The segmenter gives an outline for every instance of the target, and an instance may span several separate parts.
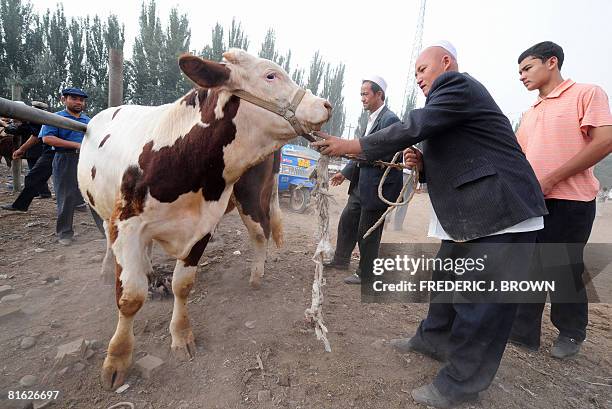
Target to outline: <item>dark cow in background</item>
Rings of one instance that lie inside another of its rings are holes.
[[[187,311],[187,298],[194,284],[198,262],[219,222],[228,209],[232,196],[247,223],[260,224],[264,238],[267,230],[273,237],[278,215],[269,212],[270,223],[266,223],[265,206],[251,208],[241,198],[258,195],[248,190],[234,192],[234,186],[245,173],[295,137],[298,124],[301,132],[319,130],[332,113],[328,102],[300,89],[280,66],[273,62],[252,56],[241,50],[232,50],[224,54],[224,63],[211,62],[194,56],[182,56],[179,61],[180,69],[200,87],[173,103],[157,107],[125,106],[110,108],[96,115],[89,124],[82,144],[78,167],[78,182],[83,196],[105,223],[109,252],[105,265],[115,264],[116,301],[119,313],[117,328],[109,344],[102,370],[102,383],[105,388],[115,388],[122,384],[131,365],[134,342],[133,319],[147,298],[148,276],[152,268],[148,249],[154,241],[169,255],[177,259],[172,280],[174,303],[170,327],[172,352],[178,359],[190,359],[195,353],[195,341]],[[282,116],[245,100],[242,95],[285,107],[292,107],[293,116]],[[255,172],[269,173],[272,168],[264,166]]]
[[[280,150],[277,150],[262,162],[249,169],[238,181],[234,186],[234,191],[226,212],[227,214],[236,207],[244,224],[247,228],[254,253],[254,259],[251,266],[250,285],[254,288],[259,288],[264,274],[268,243],[271,235],[277,247],[282,245],[283,238],[281,212],[279,205],[278,188],[278,175],[280,167]]]
[[[19,138],[20,137],[5,133],[5,129],[9,124],[10,120],[0,119],[0,158],[4,158],[7,166],[11,167],[12,161],[12,157],[13,153],[19,146]]]

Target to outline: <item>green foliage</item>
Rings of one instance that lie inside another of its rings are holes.
[[[4,79],[0,83],[0,88],[5,95],[10,96],[11,89],[11,85],[15,83],[23,84],[26,79],[32,72],[31,66],[27,64],[31,62],[32,55],[27,49],[28,45],[26,40],[31,39],[30,34],[32,23],[32,6],[30,2],[24,2],[20,0],[0,0],[0,78]]]
[[[406,97],[406,104],[403,112],[401,118],[403,122],[407,122],[409,112],[415,108],[416,107],[417,91],[416,83],[414,83],[412,88],[408,91],[408,95]]]
[[[104,37],[106,45],[108,49],[114,49],[123,50],[125,41],[125,28],[123,24],[120,24],[118,19],[116,15],[109,15],[106,26],[104,32]]]
[[[226,48],[223,37],[224,35],[224,30],[222,26],[218,22],[212,30],[211,35],[211,45],[206,45],[200,54],[202,57],[214,61],[221,61],[223,52],[227,49]]]
[[[162,99],[164,103],[172,102],[182,95],[189,91],[192,87],[191,83],[183,76],[178,65],[178,57],[182,54],[188,52],[189,48],[191,34],[187,14],[179,15],[178,10],[174,7],[170,13],[169,19],[166,31],[164,46],[162,49],[162,56],[160,78],[160,85],[163,91]]]
[[[86,69],[88,73],[88,79],[86,83],[86,91],[89,95],[88,104],[88,112],[93,113],[98,112],[107,107],[108,95],[108,49],[104,41],[104,35],[105,29],[104,25],[98,16],[95,16],[91,22],[87,20],[86,43],[86,54],[87,58]]]
[[[53,14],[48,13],[43,19],[46,30],[46,43],[50,53],[53,65],[49,75],[53,78],[60,89],[67,85],[69,32],[67,28],[67,22],[62,4],[60,3]]]
[[[324,70],[324,64],[320,55],[319,51],[316,51],[311,61],[308,79],[306,83],[306,88],[310,90],[313,94],[317,95],[320,83],[323,76]]]
[[[296,68],[293,72],[292,77],[293,81],[300,87],[304,87],[304,69],[302,69]]]
[[[366,109],[362,110],[361,114],[358,120],[358,124],[355,130],[355,132],[353,136],[358,138],[359,137],[363,136],[367,127],[369,113]]]
[[[69,36],[70,36],[68,57],[69,67],[69,83],[74,87],[84,88],[87,77],[86,68],[84,64],[85,48],[83,44],[84,31],[84,24],[82,20],[74,18],[71,21],[69,28]]]
[[[123,50],[125,42],[125,28],[116,15],[110,15],[105,21],[96,15],[67,19],[61,3],[53,9],[37,14],[33,12],[30,0],[0,0],[0,95],[10,98],[11,84],[21,84],[23,100],[30,101],[34,99],[48,102],[52,111],[61,109],[60,90],[68,86],[81,87],[88,93],[87,110],[91,116],[107,107],[108,95],[108,70],[109,49]],[[188,16],[173,8],[163,23],[159,16],[156,0],[147,0],[142,3],[138,29],[131,56],[124,57],[124,102],[146,105],[158,105],[173,101],[185,94],[193,85],[180,71],[177,60],[180,55],[190,50],[191,32]],[[308,88],[315,94],[321,93],[335,105],[334,115],[327,129],[339,135],[344,128],[345,116],[342,93],[345,65],[333,68],[324,62],[318,51],[310,63],[307,80],[305,68],[292,68],[292,50],[284,52],[276,48],[276,35],[273,29],[269,29],[258,54],[279,64],[299,86]],[[223,52],[230,48],[248,49],[250,43],[241,23],[234,18],[229,26],[224,28],[219,22],[211,29],[211,41],[198,53],[203,57],[217,61],[221,61]]]
[[[156,12],[156,2],[152,0],[148,5],[143,2],[139,22],[140,32],[135,40],[132,57],[134,82],[130,85],[133,87],[134,103],[146,105],[158,105],[164,103],[165,98],[163,98],[159,75],[162,70],[162,48],[164,44],[164,34],[161,26],[161,22]]]
[[[275,33],[273,29],[268,29],[260,50],[258,56],[272,61],[277,61],[278,57],[278,52],[275,47],[275,43],[276,39],[275,37]]]
[[[228,39],[228,48],[238,48],[247,51],[249,46],[249,42],[248,38],[244,32],[242,28],[241,23],[236,22],[235,18],[233,18],[229,32]]]
[[[343,134],[345,126],[346,116],[344,105],[344,98],[342,94],[344,86],[344,77],[345,67],[343,63],[333,69],[328,63],[323,79],[323,88],[321,96],[329,101],[333,107],[332,116],[328,122],[324,125],[323,130],[333,135],[340,136]]]

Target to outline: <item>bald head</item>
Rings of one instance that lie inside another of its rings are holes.
[[[458,71],[458,66],[457,61],[453,54],[446,49],[440,46],[432,46],[423,50],[419,56],[419,58],[429,58],[439,62],[444,63],[446,58],[451,66],[451,68],[447,71]]]
[[[445,72],[450,71],[458,71],[458,64],[456,59],[449,51],[442,47],[438,46],[433,46],[427,48],[421,52],[416,61],[415,66],[415,74],[417,83],[426,97],[428,95],[431,87],[436,78]]]

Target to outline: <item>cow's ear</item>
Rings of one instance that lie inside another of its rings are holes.
[[[220,86],[227,82],[230,77],[230,69],[223,64],[207,60],[188,54],[183,54],[179,59],[179,65],[181,69],[186,75],[189,78],[201,87],[212,88]]]

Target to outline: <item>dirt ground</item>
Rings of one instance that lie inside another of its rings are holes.
[[[21,300],[0,303],[0,313],[19,306],[22,313],[0,320],[0,408],[26,407],[24,401],[7,401],[8,391],[60,391],[52,407],[65,408],[105,408],[122,401],[132,402],[135,408],[422,408],[411,400],[410,390],[431,381],[442,364],[414,353],[399,355],[386,346],[391,338],[412,335],[427,310],[427,304],[361,304],[359,288],[341,283],[346,272],[334,271],[326,273],[324,313],[333,352],[327,354],[311,329],[304,324],[304,309],[309,306],[314,264],[310,260],[314,250],[315,214],[291,214],[283,199],[285,245],[280,250],[270,246],[264,283],[258,292],[248,287],[249,265],[252,255],[246,230],[235,212],[225,217],[218,228],[217,240],[208,246],[200,263],[197,283],[190,297],[189,309],[198,347],[197,356],[191,362],[177,363],[170,356],[169,324],[172,304],[171,297],[148,300],[136,317],[135,361],[148,353],[164,359],[164,368],[147,380],[132,370],[127,380],[129,388],[121,394],[101,390],[99,375],[107,344],[114,331],[117,317],[113,288],[99,278],[100,261],[106,245],[88,213],[75,214],[76,241],[71,247],[62,247],[54,241],[55,205],[53,199],[35,200],[28,213],[14,213],[0,210],[0,286],[10,285]],[[548,355],[556,333],[546,314],[542,348],[535,354],[508,346],[495,381],[478,402],[464,408],[612,408],[612,305],[592,304],[587,339],[579,356],[563,363]],[[430,212],[426,193],[412,200],[402,233],[385,231],[383,241],[436,243],[425,235]],[[71,366],[55,364],[57,347],[80,338],[90,341],[89,357]],[[591,241],[612,243],[612,202],[600,205]],[[346,200],[346,186],[332,189],[336,200],[330,211],[334,243],[338,217]],[[0,167],[0,203],[12,202],[13,197],[7,187],[9,168]],[[174,262],[155,248],[153,259],[157,271],[172,271]],[[26,374],[37,377],[33,386],[23,387],[18,384]],[[24,337],[34,337],[35,345],[25,350],[20,346]],[[258,356],[263,366],[263,373],[258,369]]]

